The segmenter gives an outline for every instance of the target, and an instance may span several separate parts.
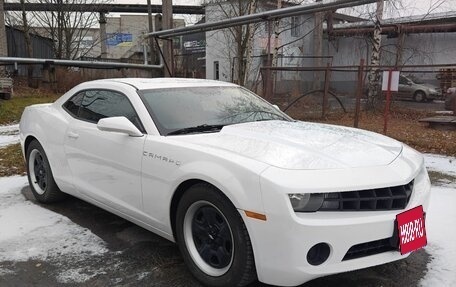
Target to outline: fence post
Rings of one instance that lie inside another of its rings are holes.
[[[360,103],[363,87],[364,86],[363,79],[364,59],[360,59],[360,64],[358,68],[358,76],[357,83],[356,100],[355,110],[354,127],[358,129],[359,123]]]
[[[330,78],[331,71],[330,69],[330,65],[328,62],[325,71],[325,81],[323,99],[322,113],[322,117],[323,119],[326,115],[327,110],[328,106],[328,97]]]

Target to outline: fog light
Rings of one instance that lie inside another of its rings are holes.
[[[325,262],[328,258],[330,254],[330,248],[328,244],[326,243],[319,243],[310,248],[310,249],[307,254],[307,260],[309,264],[316,266],[321,264]]]

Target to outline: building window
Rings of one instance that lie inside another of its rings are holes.
[[[214,78],[215,80],[219,80],[219,61],[214,61]]]
[[[298,37],[299,31],[299,17],[297,16],[292,16],[291,19],[291,36],[294,37]]]

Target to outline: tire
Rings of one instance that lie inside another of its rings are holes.
[[[421,91],[416,91],[413,97],[413,98],[415,102],[425,102],[427,100],[426,95],[425,93]]]
[[[176,235],[178,244],[184,260],[190,271],[200,282],[207,286],[245,286],[256,279],[256,272],[253,252],[249,235],[241,217],[238,211],[228,199],[223,196],[219,190],[208,184],[201,183],[194,185],[187,190],[179,202],[176,217]]]
[[[28,179],[31,190],[36,200],[42,203],[50,203],[63,200],[66,196],[63,192],[61,192],[54,180],[51,168],[47,157],[42,146],[37,140],[33,140],[28,146],[26,154],[26,163]]]

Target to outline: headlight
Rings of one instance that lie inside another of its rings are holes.
[[[429,89],[429,92],[432,94],[437,94],[438,93],[436,89],[431,89],[433,88]]]
[[[324,194],[316,194],[318,193],[312,194],[307,193],[305,194],[289,194],[289,198],[292,206],[295,212],[314,212],[318,210],[322,206],[324,199]]]

